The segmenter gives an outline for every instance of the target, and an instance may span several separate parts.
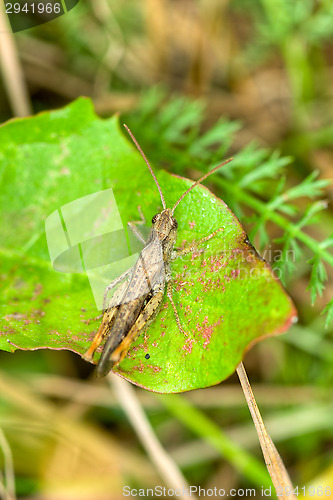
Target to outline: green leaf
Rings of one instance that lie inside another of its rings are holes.
[[[298,185],[288,189],[283,195],[285,200],[290,200],[295,199],[301,197],[305,197],[314,198],[323,195],[323,189],[331,184],[331,180],[322,179],[316,180],[319,174],[319,171],[313,171]]]
[[[280,158],[279,153],[276,151],[271,154],[271,156],[259,166],[257,166],[243,176],[239,184],[242,187],[252,187],[258,180],[270,178],[270,181],[278,175],[283,167],[290,163],[290,158],[286,157]]]
[[[318,256],[314,256],[307,262],[312,265],[310,281],[308,286],[306,290],[310,290],[311,294],[311,302],[313,306],[317,297],[317,295],[322,296],[323,291],[326,289],[324,284],[327,279],[327,275],[325,267],[323,263]]]
[[[329,325],[333,319],[333,299],[331,299],[326,305],[322,312],[322,314],[327,314],[326,319],[325,326],[327,329]]]
[[[88,347],[100,323],[93,319],[98,314],[87,277],[82,274],[59,273],[51,268],[44,230],[45,219],[54,211],[66,204],[93,193],[112,187],[123,223],[139,219],[139,204],[147,221],[162,208],[156,186],[142,158],[121,132],[116,118],[101,120],[95,117],[90,100],[80,99],[63,109],[9,122],[1,128],[0,177],[1,181],[0,216],[2,235],[0,250],[2,290],[1,301],[0,348],[4,350],[49,348],[56,349],[69,349],[82,355]],[[178,330],[173,310],[166,296],[162,309],[147,332],[136,340],[126,357],[115,371],[135,384],[159,392],[178,392],[217,384],[232,373],[248,348],[263,337],[282,332],[294,321],[295,311],[291,301],[265,261],[261,259],[249,242],[239,222],[225,204],[204,187],[197,186],[176,209],[175,214],[179,224],[177,246],[193,243],[217,230],[217,234],[190,254],[171,263],[174,286],[173,298],[186,336]],[[168,206],[172,206],[184,191],[191,185],[191,181],[160,171],[157,176]]]
[[[333,246],[333,234],[328,237],[322,242],[321,242],[320,246],[325,249],[331,246]]]
[[[233,136],[236,131],[239,130],[240,126],[239,122],[229,122],[224,119],[221,119],[209,130],[200,137],[193,141],[189,148],[189,154],[194,156],[198,156],[202,158],[206,158],[208,154],[212,154],[209,148],[213,145],[220,145],[219,150],[227,151],[233,139]]]
[[[316,216],[321,212],[326,209],[327,209],[327,202],[324,200],[320,200],[313,203],[307,207],[302,218],[298,221],[296,225],[298,228],[302,228],[313,224],[318,223],[318,219]]]

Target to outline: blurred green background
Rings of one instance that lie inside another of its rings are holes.
[[[286,335],[258,344],[246,356],[245,365],[270,435],[278,448],[295,486],[305,487],[309,498],[333,498],[332,396],[333,362],[332,246],[333,100],[333,4],[331,0],[117,0],[82,0],[69,13],[44,25],[14,34],[4,34],[5,15],[2,10],[1,48],[0,123],[13,117],[61,107],[81,95],[92,97],[97,113],[103,118],[118,112],[133,131],[154,166],[193,178],[227,156],[236,156],[234,165],[209,186],[238,216],[256,246],[269,262],[276,251],[293,252],[294,260],[270,263],[277,268],[299,311],[299,322]],[[114,499],[121,497],[123,484],[144,488],[164,484],[153,461],[149,460],[118,402],[105,381],[97,383],[91,376],[92,368],[70,352],[37,351],[31,352],[1,353],[0,393],[0,463],[5,475],[13,455],[17,497],[33,499]],[[137,395],[163,446],[183,471],[188,483],[206,488],[255,488],[260,499],[258,483],[237,473],[226,458],[207,443],[209,429],[194,429],[170,410],[177,400],[166,406],[155,395],[136,388]],[[262,461],[258,440],[236,375],[219,386],[182,395],[241,447]],[[331,487],[331,496],[309,487]],[[0,483],[7,483],[2,473]]]

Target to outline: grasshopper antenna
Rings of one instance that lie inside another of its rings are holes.
[[[171,213],[173,214],[175,209],[187,194],[194,188],[209,176],[220,168],[233,160],[233,158],[231,158],[227,160],[216,166],[196,181],[188,188],[186,192],[182,194],[173,207]]]
[[[157,186],[160,196],[163,207],[163,209],[166,209],[166,205],[164,197],[161,188],[153,171],[145,155],[137,141],[133,134],[129,128],[125,123],[124,126],[126,129],[135,145],[142,156],[147,165],[150,172]]]

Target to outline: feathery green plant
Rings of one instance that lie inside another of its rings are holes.
[[[323,197],[330,181],[317,178],[319,173],[315,170],[297,184],[289,179],[287,167],[293,162],[291,157],[281,156],[278,151],[269,151],[252,142],[234,155],[234,161],[225,166],[215,178],[216,185],[220,190],[219,194],[239,218],[248,225],[250,238],[256,241],[260,250],[271,241],[267,226],[273,223],[282,235],[272,240],[281,247],[280,258],[271,263],[284,283],[293,276],[301,259],[304,255],[311,269],[308,286],[312,303],[324,292],[327,276],[325,265],[333,266],[333,255],[329,250],[333,243],[332,235],[325,236],[320,242],[308,233],[308,228],[314,224],[319,225],[327,204]],[[165,93],[158,87],[146,94],[139,108],[126,119],[134,131],[139,130],[144,149],[150,152],[150,159],[158,166],[172,166],[172,171],[180,175],[185,173],[185,169],[191,167],[201,171],[208,169],[207,161],[211,164],[220,162],[222,158],[233,154],[233,143],[235,134],[241,126],[239,122],[221,119],[210,128],[202,133],[204,126],[204,103],[176,97],[166,101]],[[333,301],[331,300],[324,309],[328,324],[333,318]]]

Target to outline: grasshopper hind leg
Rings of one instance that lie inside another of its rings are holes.
[[[116,315],[124,297],[129,282],[124,282],[118,289],[111,298],[106,309],[105,304],[105,297],[104,299],[104,306],[103,304],[104,312],[102,322],[90,346],[86,352],[82,356],[83,359],[90,362],[93,358],[95,352],[103,340],[109,333],[115,320]],[[107,287],[105,295],[108,293],[109,287]]]
[[[110,353],[104,350],[97,367],[96,372],[97,377],[101,377],[106,376],[109,372],[111,370],[121,362],[126,355],[137,336],[144,332],[154,320],[161,306],[163,298],[163,292],[159,290],[149,301],[126,336],[121,342],[117,348]]]

